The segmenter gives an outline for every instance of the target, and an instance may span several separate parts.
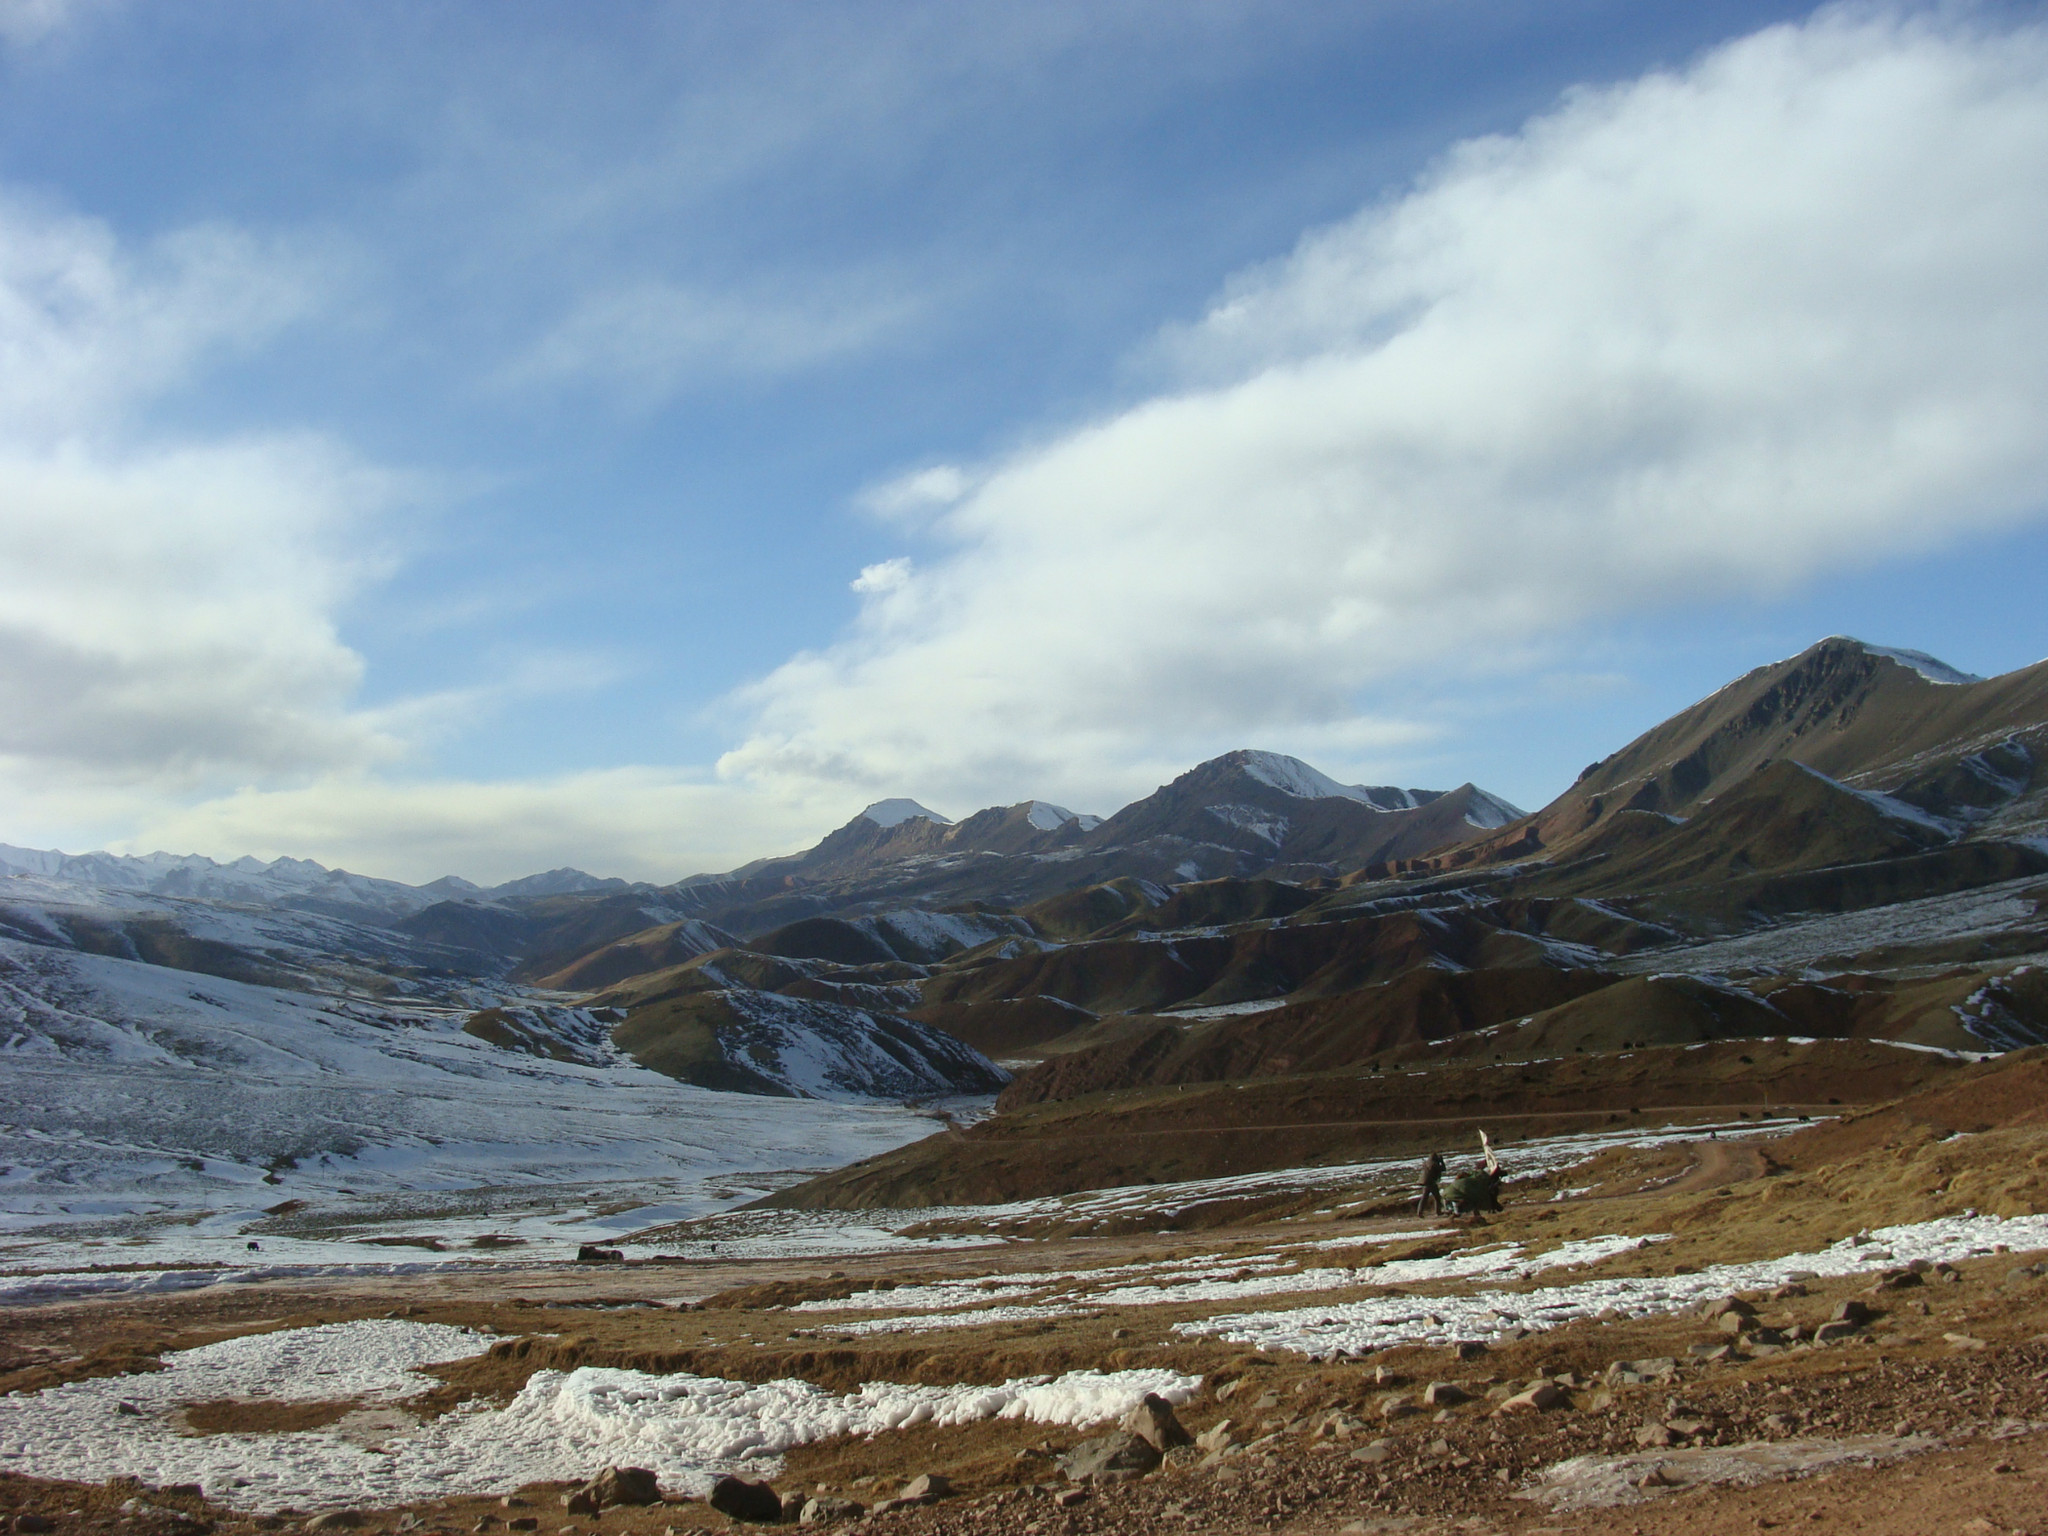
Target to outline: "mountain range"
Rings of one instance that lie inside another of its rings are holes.
[[[1753,1036],[1852,1037],[1953,1052],[2048,1040],[2048,990],[2032,958],[2048,951],[2048,664],[1978,680],[1923,655],[1835,637],[1733,682],[1593,764],[1558,799],[1530,814],[1469,783],[1447,790],[1341,784],[1293,757],[1245,749],[1203,763],[1105,819],[1033,799],[953,821],[906,798],[880,801],[806,851],[654,887],[560,870],[484,890],[451,877],[415,888],[294,861],[74,856],[0,848],[0,939],[277,986],[469,1010],[471,1034],[503,1050],[570,1059],[545,1010],[573,1006],[619,1058],[702,1087],[772,1094],[902,1092],[905,1083],[1003,1094],[1008,1111],[1187,1084],[1367,1071],[1422,1054],[1487,1050],[1501,1061]]]

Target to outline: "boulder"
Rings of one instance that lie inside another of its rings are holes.
[[[857,1518],[866,1513],[864,1506],[853,1500],[838,1496],[819,1495],[804,1501],[798,1518],[801,1524],[826,1523]]]
[[[771,1486],[727,1475],[717,1478],[707,1499],[711,1507],[735,1519],[751,1523],[779,1523],[782,1517],[782,1499]]]
[[[1142,1439],[1162,1454],[1176,1447],[1193,1443],[1192,1438],[1178,1420],[1173,1407],[1165,1398],[1153,1393],[1148,1393],[1123,1419],[1120,1427]]]
[[[1132,1480],[1143,1476],[1157,1468],[1162,1458],[1161,1453],[1146,1440],[1126,1429],[1077,1443],[1061,1460],[1060,1464],[1067,1479],[1075,1483],[1099,1483]]]
[[[1379,1411],[1382,1417],[1390,1420],[1412,1415],[1420,1411],[1413,1398],[1405,1394],[1393,1394],[1382,1399],[1379,1406]]]
[[[649,1469],[637,1467],[610,1467],[599,1473],[585,1488],[596,1500],[600,1507],[629,1506],[646,1506],[660,1503],[661,1497],[655,1473]]]
[[[897,1496],[898,1500],[926,1504],[951,1496],[954,1490],[949,1480],[942,1475],[925,1472],[912,1479]]]
[[[1225,1418],[1195,1437],[1194,1444],[1203,1451],[1213,1455],[1236,1443],[1233,1428],[1233,1421]]]
[[[602,1507],[588,1485],[560,1495],[560,1504],[567,1513],[574,1515],[595,1515],[600,1513]]]
[[[1860,1328],[1868,1324],[1876,1315],[1870,1307],[1861,1301],[1852,1298],[1842,1302],[1832,1315],[1830,1322],[1847,1323],[1853,1328]]]
[[[1523,1411],[1546,1411],[1570,1404],[1568,1394],[1552,1381],[1539,1380],[1504,1400],[1496,1411],[1500,1413]]]
[[[1814,1331],[1814,1343],[1827,1344],[1853,1337],[1860,1331],[1858,1325],[1847,1321],[1829,1321],[1818,1326]]]
[[[1421,1395],[1426,1406],[1439,1409],[1457,1406],[1469,1400],[1469,1394],[1462,1388],[1449,1382],[1432,1382]]]
[[[1701,1315],[1709,1320],[1721,1319],[1729,1315],[1747,1317],[1755,1315],[1755,1306],[1731,1294],[1706,1303],[1701,1308]]]
[[[1734,1336],[1749,1332],[1757,1326],[1753,1313],[1728,1311],[1720,1314],[1718,1318],[1718,1326],[1723,1333]]]
[[[577,1263],[617,1263],[625,1261],[622,1250],[605,1248],[595,1245],[585,1244],[580,1246],[577,1255]]]
[[[1633,1385],[1653,1383],[1669,1383],[1677,1377],[1678,1363],[1674,1357],[1654,1357],[1643,1359],[1612,1362],[1605,1373],[1606,1382],[1615,1385]]]
[[[303,1528],[308,1532],[326,1532],[356,1529],[365,1523],[362,1513],[351,1509],[339,1509],[325,1512],[308,1520]],[[16,1530],[32,1529],[22,1526],[17,1518]],[[49,1529],[45,1525],[40,1529]]]

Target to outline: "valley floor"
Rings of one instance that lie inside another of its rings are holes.
[[[1402,1166],[1382,1162],[1068,1197],[1124,1216],[1117,1235],[1041,1237],[1053,1202],[917,1213],[756,1211],[648,1231],[633,1263],[471,1266],[405,1274],[229,1274],[184,1290],[137,1290],[108,1272],[16,1298],[0,1316],[0,1505],[15,1526],[145,1536],[274,1530],[344,1509],[366,1530],[653,1532],[727,1526],[700,1498],[721,1471],[769,1481],[780,1491],[877,1504],[922,1472],[951,1479],[951,1497],[864,1518],[867,1530],[969,1533],[1472,1531],[1727,1532],[1774,1528],[2048,1532],[2048,1131],[2040,1112],[2048,1062],[2031,1052],[1955,1073],[1917,1096],[1837,1121],[1726,1124],[1518,1143],[1505,1212],[1481,1222],[1402,1214]],[[1150,1390],[1202,1439],[1131,1482],[1070,1482],[1061,1461]],[[570,1516],[559,1499],[608,1464],[653,1467],[666,1501]],[[1175,1231],[1173,1214],[1235,1194],[1268,1202],[1247,1222]]]

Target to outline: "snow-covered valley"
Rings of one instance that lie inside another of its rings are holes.
[[[572,1009],[554,1008],[574,1060],[511,1050],[463,1031],[466,1009],[262,987],[125,960],[0,939],[0,1263],[11,1269],[208,1262],[267,1265],[555,1259],[616,1232],[732,1207],[794,1176],[886,1150],[933,1130],[929,1112],[886,1102],[836,1102],[708,1092],[635,1065]]]

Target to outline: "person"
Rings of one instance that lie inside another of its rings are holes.
[[[1422,1173],[1422,1188],[1415,1212],[1418,1217],[1427,1214],[1442,1214],[1443,1206],[1440,1190],[1441,1179],[1445,1169],[1445,1161],[1440,1151],[1433,1150],[1426,1161]]]

